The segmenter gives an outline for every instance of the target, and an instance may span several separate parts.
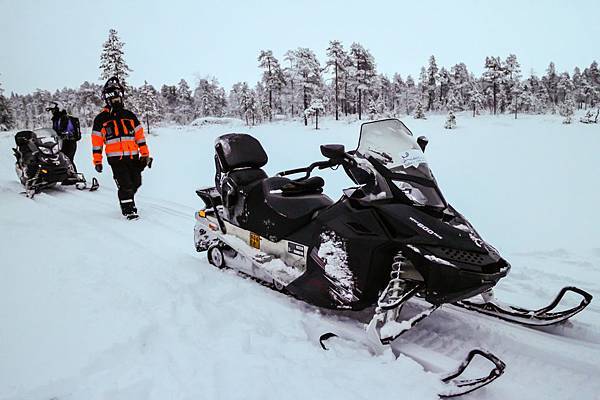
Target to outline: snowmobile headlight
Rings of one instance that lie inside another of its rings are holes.
[[[51,149],[44,147],[39,147],[40,150],[43,154],[48,155],[52,155],[53,153],[52,154],[52,149]]]

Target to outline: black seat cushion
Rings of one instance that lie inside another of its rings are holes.
[[[321,193],[324,185],[324,180],[320,177],[311,177],[307,179],[299,180],[292,180],[282,177],[273,177],[266,183],[270,186],[264,190],[271,192],[279,190],[283,196],[295,196],[305,194],[312,194]]]
[[[275,212],[280,215],[291,220],[310,218],[314,212],[334,203],[328,196],[321,194],[323,183],[322,178],[316,177],[312,180],[309,179],[304,186],[288,179],[279,177],[274,177],[263,180],[262,186],[266,204]]]
[[[253,137],[247,134],[232,133],[220,136],[215,143],[215,150],[223,172],[225,173],[236,169],[247,168],[259,169],[267,163],[268,159],[267,155],[259,141]]]

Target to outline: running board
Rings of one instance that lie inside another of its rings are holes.
[[[536,310],[532,310],[516,306],[505,304],[493,298],[489,301],[477,302],[469,300],[460,301],[452,304],[455,306],[501,319],[510,322],[532,327],[553,325],[566,320],[580,312],[589,305],[593,297],[590,293],[576,287],[569,286],[562,288],[554,300],[547,306]],[[562,299],[569,291],[578,294],[582,297],[579,305],[562,311],[554,311],[559,305]]]

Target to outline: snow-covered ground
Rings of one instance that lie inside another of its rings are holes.
[[[37,195],[32,201],[23,196],[13,168],[12,134],[0,133],[0,399],[308,399],[363,399],[386,398],[434,399],[440,388],[435,376],[407,357],[372,356],[363,348],[349,344],[324,353],[316,338],[341,322],[330,315],[226,271],[215,270],[193,247],[193,213],[202,206],[193,189],[213,183],[213,141],[220,133],[246,131],[260,138],[270,157],[266,170],[270,174],[321,159],[319,143],[342,143],[353,149],[358,139],[358,122],[323,120],[319,131],[304,127],[300,122],[278,122],[250,128],[239,125],[206,124],[198,127],[160,128],[147,138],[155,162],[152,170],[146,171],[137,202],[142,218],[132,223],[121,218],[109,169],[99,176],[101,189],[94,193],[59,188]],[[401,345],[423,355],[426,347],[457,362],[473,347],[484,347],[507,362],[506,374],[487,387],[468,396],[475,399],[600,399],[600,242],[600,188],[600,125],[561,125],[559,116],[477,117],[459,113],[457,130],[443,130],[444,116],[433,116],[426,120],[404,120],[416,135],[429,136],[428,160],[447,199],[512,263],[512,273],[498,284],[497,295],[505,301],[533,307],[545,305],[564,284],[577,285],[597,296],[595,302],[564,326],[533,330],[443,307],[403,337]],[[327,194],[336,198],[349,182],[341,170],[323,172]],[[81,171],[92,177],[89,135],[83,136],[76,160]]]

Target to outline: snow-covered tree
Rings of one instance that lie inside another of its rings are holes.
[[[444,126],[445,129],[454,129],[456,126],[456,118],[453,112],[451,111],[450,111],[447,117],[447,119]]]
[[[402,106],[405,100],[405,95],[407,92],[407,88],[406,84],[399,73],[395,73],[392,80],[392,103],[393,101],[392,111],[396,112],[403,108]]]
[[[298,48],[293,54],[295,61],[295,75],[302,92],[303,108],[305,111],[309,106],[313,97],[319,97],[322,86],[321,69],[320,64],[314,52],[307,48]],[[305,125],[309,124],[305,113],[304,116],[304,121]]]
[[[405,106],[406,110],[405,111],[407,115],[410,115],[412,111],[415,107],[419,94],[417,86],[415,84],[414,80],[411,75],[408,75],[406,81],[406,89],[404,97],[405,99]]]
[[[426,119],[421,102],[419,101],[416,106],[415,111],[414,118],[417,119]]]
[[[500,57],[486,57],[485,66],[485,70],[482,77],[484,81],[488,83],[488,89],[492,97],[493,113],[496,114],[497,112],[498,98],[498,94],[505,80],[506,76],[506,70],[502,64]]]
[[[207,77],[198,80],[198,84],[194,92],[195,113],[194,118],[201,116],[222,116],[226,107],[225,93],[224,89],[220,86],[216,78],[212,77]]]
[[[551,61],[546,71],[546,75],[542,78],[542,82],[546,88],[548,94],[551,102],[555,105],[559,104],[558,103],[558,87],[557,89],[559,78],[555,68],[555,64]]]
[[[12,129],[14,125],[14,121],[11,107],[8,100],[4,97],[2,88],[0,83],[0,131],[4,131],[7,130]]]
[[[518,99],[520,91],[521,71],[520,65],[515,54],[510,54],[506,59],[504,65],[506,76],[505,80],[506,96],[507,97],[506,102],[510,104],[516,120],[519,107],[518,103]]]
[[[100,61],[100,69],[101,71],[100,80],[106,80],[114,76],[118,78],[125,87],[126,85],[126,79],[131,71],[132,71],[126,63],[124,59],[124,53],[123,48],[124,44],[120,39],[116,30],[110,28],[108,39],[103,45]]]
[[[315,129],[319,129],[318,126],[319,115],[323,112],[324,108],[323,102],[321,99],[315,98],[311,100],[311,104],[310,105],[304,112],[306,118],[310,117],[314,115],[315,117]]]
[[[259,67],[264,70],[262,80],[265,87],[268,93],[269,121],[272,121],[273,99],[273,91],[279,91],[285,85],[285,78],[278,60],[273,55],[271,50],[261,50],[261,51],[258,57]]]
[[[477,115],[482,108],[484,104],[485,98],[477,86],[477,85],[473,84],[469,92],[469,105],[473,113],[473,118]]]
[[[436,84],[438,77],[438,69],[435,58],[432,54],[429,60],[429,64],[426,73],[426,78],[424,82],[426,94],[428,99],[427,104],[427,111],[434,110],[434,105],[436,88]]]
[[[571,124],[575,109],[575,103],[571,95],[569,95],[566,99],[564,103],[562,103],[559,109],[560,111],[559,110],[560,115],[564,117],[563,124]]]
[[[339,120],[339,97],[341,78],[344,77],[345,67],[346,61],[348,57],[343,48],[343,46],[340,41],[334,40],[329,42],[329,46],[327,49],[327,55],[329,58],[327,62],[327,66],[333,67],[334,81],[335,105],[335,116],[336,120]]]
[[[134,107],[140,117],[146,124],[147,132],[151,134],[151,125],[161,120],[162,118],[162,114],[160,109],[159,96],[155,88],[146,81],[144,81],[144,84],[134,92]]]
[[[356,70],[355,81],[355,86],[358,97],[358,101],[357,108],[360,121],[362,115],[363,95],[371,86],[376,75],[376,66],[373,57],[370,52],[358,43],[353,43],[351,46],[349,56]]]
[[[177,86],[176,93],[175,121],[178,123],[189,123],[193,117],[194,104],[190,89],[188,83],[183,79],[181,79]]]

